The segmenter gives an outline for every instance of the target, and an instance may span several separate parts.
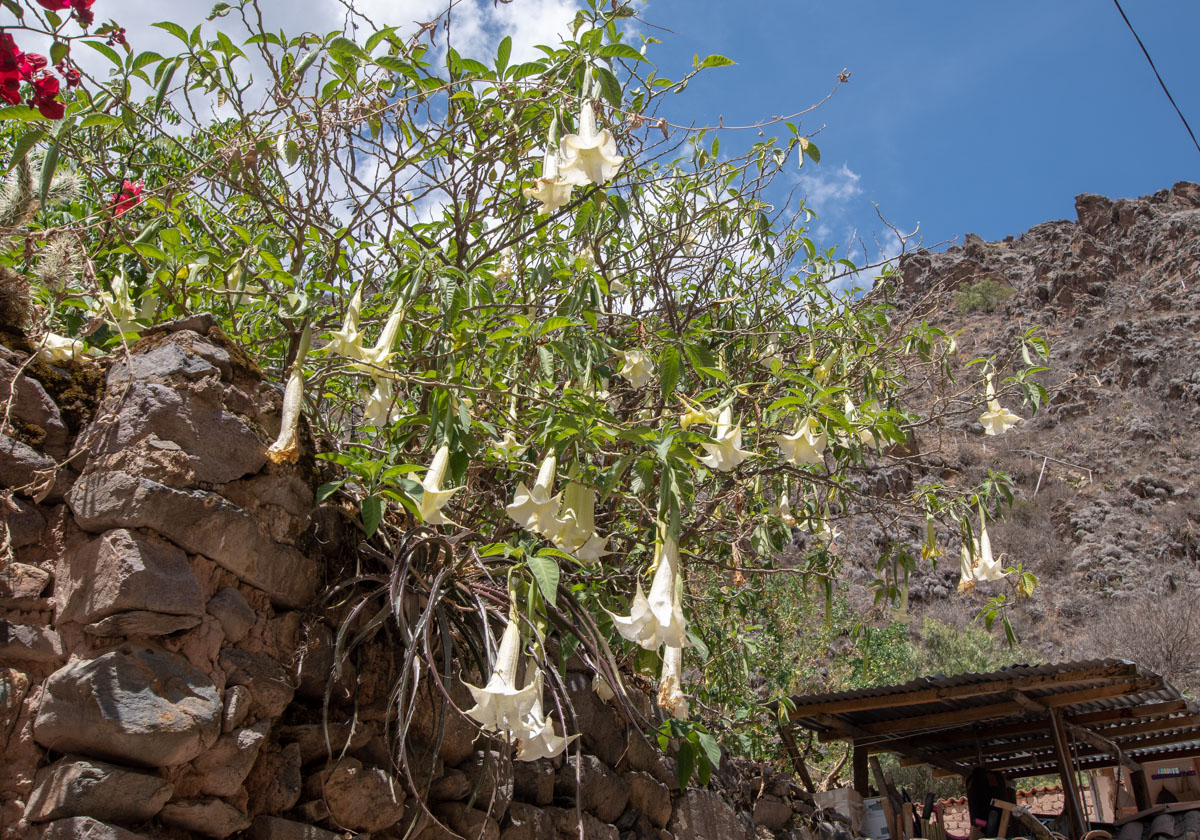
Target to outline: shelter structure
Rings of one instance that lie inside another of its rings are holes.
[[[1184,795],[1193,792],[1200,753],[1200,704],[1187,700],[1160,676],[1125,660],[1107,659],[1035,666],[1017,665],[993,672],[928,677],[893,686],[792,697],[788,714],[791,726],[811,729],[821,741],[845,740],[853,744],[853,785],[862,796],[868,793],[870,759],[873,754],[895,753],[904,765],[929,764],[937,775],[967,775],[977,768],[998,771],[1010,780],[1058,773],[1062,781],[1067,821],[1075,838],[1081,838],[1088,830],[1076,772],[1117,767],[1118,778],[1126,783],[1137,812],[1151,809],[1153,772],[1166,764],[1178,764],[1172,771],[1192,777]],[[791,732],[785,732],[785,743],[793,743]]]

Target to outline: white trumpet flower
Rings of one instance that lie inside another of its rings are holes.
[[[423,494],[419,507],[419,512],[423,521],[427,524],[454,524],[441,511],[453,496],[463,488],[459,487],[443,490],[442,485],[448,465],[449,453],[448,446],[443,444],[437,451],[422,481]]]
[[[521,193],[527,198],[541,202],[541,206],[538,210],[539,215],[553,213],[569,202],[576,181],[567,180],[559,174],[559,150],[550,139],[544,154],[542,176],[536,179],[533,186],[524,188]]]
[[[485,729],[494,732],[504,731],[522,733],[526,731],[525,722],[530,716],[536,705],[540,708],[541,682],[536,679],[528,681],[525,687],[518,689],[516,683],[520,654],[520,628],[515,615],[511,615],[502,635],[492,672],[486,685],[482,688],[464,682],[477,704],[465,712]]]
[[[403,299],[397,301],[385,324],[375,345],[370,348],[360,348],[360,357],[365,364],[357,366],[361,371],[371,374],[378,372],[378,369],[386,368],[394,354],[392,349],[401,323],[404,317],[405,311]]]
[[[773,511],[776,516],[788,527],[794,527],[797,521],[792,512],[788,496],[786,493],[781,495]]]
[[[982,509],[980,509],[980,535],[972,540],[969,548],[965,543],[961,546],[960,580],[957,591],[971,591],[978,581],[989,581],[1002,579],[1005,575],[1000,560],[994,557]]]
[[[653,361],[640,350],[632,350],[618,353],[623,361],[623,365],[618,374],[629,381],[636,388],[641,388],[651,380],[655,370]]]
[[[556,472],[556,457],[548,454],[543,460],[533,488],[528,488],[524,482],[519,483],[511,504],[506,507],[507,514],[522,527],[551,537],[558,531],[559,523],[556,517],[561,499],[561,493],[557,496],[552,495]]]
[[[562,506],[553,540],[556,546],[583,562],[593,562],[610,553],[606,548],[607,538],[596,534],[594,519],[595,489],[576,482],[570,482],[564,492]]]
[[[358,328],[361,309],[361,296],[362,292],[361,284],[350,301],[342,327],[331,333],[326,347],[330,352],[345,358],[357,360],[362,358],[363,354],[362,340],[363,336]]]
[[[676,593],[679,576],[679,560],[677,543],[669,536],[663,543],[648,600],[644,594],[639,579],[630,616],[619,616],[610,612],[615,627],[624,638],[639,645],[645,650],[655,650],[664,644],[681,648],[686,642],[686,623]]]
[[[505,432],[503,439],[492,441],[492,448],[500,452],[503,456],[505,460],[509,460],[513,457],[514,453],[518,452],[525,448],[525,444],[521,443],[516,437],[513,431],[510,430]]]
[[[561,178],[568,183],[583,186],[590,184],[604,185],[615,176],[624,159],[616,153],[616,143],[611,133],[606,128],[597,132],[593,102],[586,98],[582,101],[577,133],[563,136],[560,146],[562,161]]]
[[[532,708],[523,721],[523,730],[519,735],[520,739],[516,759],[523,761],[533,761],[543,758],[550,758],[561,754],[572,740],[579,737],[578,733],[565,737],[556,735],[552,718],[548,715],[544,715],[542,706],[543,678],[542,672],[539,668],[532,681],[535,686]]]
[[[39,343],[36,353],[39,359],[50,364],[72,361],[78,362],[84,360],[88,354],[95,352],[88,349],[83,341],[79,339],[73,339],[53,333],[46,333]]]
[[[848,396],[845,396],[844,413],[848,421],[853,425],[857,425],[859,421],[858,411]],[[863,446],[872,447],[875,442],[875,437],[869,429],[861,428],[856,431]]]
[[[777,435],[776,440],[786,459],[797,465],[807,464],[814,465],[822,463],[822,456],[827,444],[827,435],[815,418],[809,416],[800,421],[795,432],[791,435]]]
[[[276,440],[268,449],[266,454],[270,461],[277,464],[285,462],[295,463],[299,458],[298,427],[305,386],[303,374],[303,364],[310,346],[311,336],[310,328],[306,327],[302,335],[286,386],[283,401],[280,432]]]
[[[395,403],[393,387],[393,382],[390,378],[382,377],[371,377],[374,387],[364,405],[363,424],[380,428],[386,427],[399,420],[401,416],[399,408]]]
[[[698,460],[711,469],[719,471],[727,471],[735,468],[749,457],[755,457],[756,453],[741,449],[742,437],[740,424],[732,424],[732,408],[727,406],[720,414],[713,437],[716,443],[700,443],[708,454]]]
[[[1014,413],[1000,406],[996,397],[990,373],[987,378],[987,401],[988,410],[981,414],[979,419],[984,428],[986,435],[998,435],[1003,434],[1010,428],[1023,419]]]
[[[615,693],[607,681],[597,672],[593,677],[591,688],[603,702],[607,702],[615,698]]]
[[[688,701],[682,692],[681,682],[682,678],[682,648],[668,645],[664,650],[663,657],[663,668],[657,698],[657,702],[660,708],[667,710],[675,719],[686,719],[689,715]]]

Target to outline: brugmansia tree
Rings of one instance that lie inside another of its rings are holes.
[[[269,455],[286,464],[317,448],[331,475],[320,494],[353,503],[361,518],[364,573],[334,590],[352,612],[338,641],[341,654],[390,621],[401,655],[398,730],[411,724],[406,706],[429,671],[441,686],[461,660],[475,703],[464,714],[518,745],[518,759],[554,755],[569,743],[562,670],[571,655],[596,670],[596,690],[629,705],[620,674],[639,669],[657,682],[664,735],[683,736],[683,770],[718,757],[703,724],[754,736],[742,744],[768,750],[768,716],[746,683],[755,663],[742,655],[733,602],[782,570],[832,594],[840,563],[830,543],[851,518],[928,521],[925,560],[939,557],[935,522],[962,533],[964,582],[1005,574],[978,520],[1001,503],[1008,487],[999,475],[964,493],[926,482],[904,499],[865,493],[862,473],[912,456],[917,431],[980,409],[989,433],[1002,433],[1019,419],[999,402],[1045,396],[1031,380],[1046,346],[1025,335],[1006,357],[979,360],[986,374],[955,385],[954,338],[889,307],[890,269],[867,292],[842,289],[856,268],[809,238],[806,209],[778,183],[780,174],[820,155],[795,119],[764,123],[748,147],[719,146],[719,132],[672,125],[662,107],[697,75],[731,62],[711,55],[674,80],[651,62],[655,40],[629,34],[630,6],[589,0],[563,43],[540,47],[537,60],[514,62],[507,37],[494,56],[467,57],[437,41],[438,19],[409,35],[359,19],[343,32],[292,35],[265,29],[256,2],[220,3],[204,24],[155,23],[178,42],[174,56],[138,50],[116,22],[100,25],[4,0],[19,28],[47,34],[62,68],[83,49],[111,67],[62,92],[63,115],[20,104],[0,111],[9,156],[4,260],[12,283],[32,277],[33,306],[8,318],[58,361],[116,350],[152,322],[210,311],[285,390],[283,428]],[[800,530],[812,536],[802,560],[781,570],[776,557]],[[885,570],[877,582],[883,600],[900,597],[901,576]]]

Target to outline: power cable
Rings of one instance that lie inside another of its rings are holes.
[[[1133,35],[1147,60],[1161,87],[1181,120],[1198,151],[1200,151],[1200,144],[1183,114],[1166,86],[1149,53],[1130,21],[1118,0],[1113,0],[1120,14],[1129,30]]]

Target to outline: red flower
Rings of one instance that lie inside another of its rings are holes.
[[[81,82],[82,75],[79,70],[70,66],[65,59],[56,65],[56,69],[64,78],[68,88],[73,88],[78,86]]]
[[[121,215],[136,206],[141,200],[141,193],[144,185],[142,181],[134,182],[125,179],[123,183],[122,189],[113,195],[109,205],[116,215]]]
[[[82,26],[89,26],[94,20],[94,14],[89,9],[96,0],[35,0],[39,5],[48,10],[57,12],[71,8],[75,17]]]
[[[60,89],[60,83],[56,77],[45,75],[33,81],[34,92],[29,104],[39,110],[42,115],[49,119],[57,120],[63,117],[65,109],[64,104],[56,99]]]
[[[44,8],[51,11],[57,11],[70,8],[70,0],[36,0],[37,3]]]

